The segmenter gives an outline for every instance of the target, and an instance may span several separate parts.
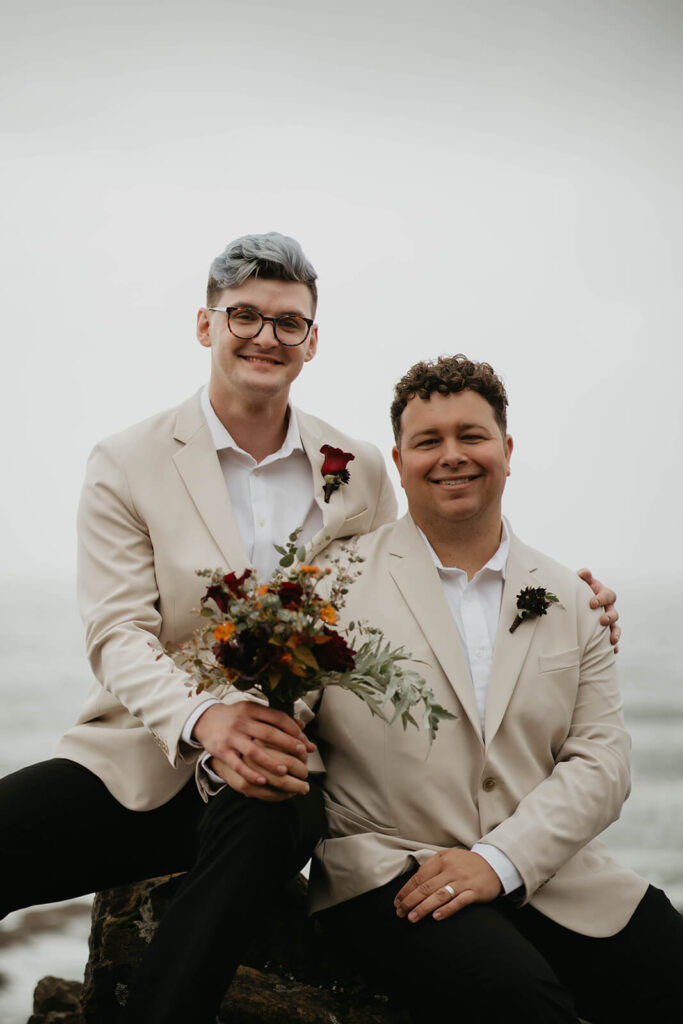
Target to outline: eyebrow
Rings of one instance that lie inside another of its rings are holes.
[[[240,308],[252,310],[261,314],[262,315],[269,315],[267,314],[263,314],[262,310],[255,304],[248,301],[235,303],[232,308]],[[299,310],[289,309],[278,313],[274,315],[277,317],[291,315],[301,316],[304,319],[313,319]]]
[[[408,440],[414,440],[421,437],[437,436],[442,433],[441,428],[435,427],[429,427],[407,435]],[[460,424],[458,427],[458,432],[465,432],[473,429],[487,433],[491,433],[490,427],[475,422]]]

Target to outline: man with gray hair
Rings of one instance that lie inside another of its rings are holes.
[[[296,721],[262,704],[243,700],[232,704],[189,692],[185,675],[151,645],[186,639],[197,624],[191,613],[205,589],[195,570],[220,566],[239,575],[250,567],[268,579],[280,558],[274,547],[298,527],[311,559],[333,538],[367,532],[396,517],[396,501],[382,457],[374,446],[351,438],[289,403],[290,385],[317,350],[316,273],[296,241],[277,233],[239,238],[211,263],[206,304],[197,314],[197,339],[211,354],[209,385],[180,405],[100,443],[90,456],[79,512],[79,598],[95,680],[78,722],[61,738],[55,757],[0,781],[0,916],[29,905],[55,901],[155,875],[187,870],[180,892],[158,928],[123,1013],[125,1022],[213,1022],[224,991],[279,887],[305,864],[325,824],[319,792],[306,778],[315,766],[315,750]],[[230,765],[248,786],[274,779],[265,801],[250,800],[210,771],[211,754]],[[323,476],[324,448],[329,445],[349,455],[348,480],[330,493]]]
[[[220,566],[239,575],[250,567],[267,579],[277,565],[275,545],[297,528],[311,558],[336,538],[367,533],[395,518],[396,500],[381,456],[374,446],[351,438],[290,404],[289,387],[318,348],[316,272],[293,239],[274,233],[237,238],[211,264],[206,303],[197,314],[197,338],[212,358],[208,385],[183,403],[100,443],[90,457],[79,512],[79,599],[95,681],[79,719],[59,743],[55,757],[0,780],[0,914],[170,872],[187,872],[177,897],[157,929],[123,1012],[126,1023],[212,1022],[223,994],[278,888],[304,865],[325,825],[320,794],[307,775],[322,767],[300,724],[282,713],[238,695],[234,702],[189,694],[185,677],[157,645],[186,639],[197,623],[190,610],[199,604],[204,587],[195,570]],[[348,476],[324,479],[324,450],[340,448],[350,463]],[[598,600],[607,605],[615,596],[595,583]],[[605,613],[613,625],[617,614],[610,606]]]

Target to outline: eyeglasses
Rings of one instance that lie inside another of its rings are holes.
[[[297,314],[282,314],[276,317],[265,316],[257,310],[249,307],[231,306],[233,307],[206,307],[211,311],[223,312],[227,314],[228,326],[231,333],[240,340],[248,340],[258,336],[267,322],[272,324],[274,336],[280,344],[291,347],[300,345],[305,341],[309,334],[314,321]]]

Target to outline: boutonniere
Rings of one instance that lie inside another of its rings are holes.
[[[321,447],[320,452],[325,456],[321,471],[324,481],[324,503],[329,503],[330,497],[341,485],[349,482],[350,474],[347,468],[347,463],[355,459],[353,454],[344,452],[338,448],[326,444]]]
[[[508,632],[513,633],[524,620],[546,615],[549,607],[553,604],[561,605],[558,597],[543,587],[526,587],[521,590],[517,596],[516,601],[518,612]]]

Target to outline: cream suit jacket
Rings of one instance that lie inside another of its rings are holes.
[[[237,528],[217,454],[196,393],[190,400],[100,443],[90,456],[78,517],[79,549],[78,572],[79,604],[86,628],[87,653],[96,679],[77,722],[60,741],[55,754],[79,762],[98,775],[121,804],[140,811],[168,802],[193,773],[197,752],[181,742],[182,728],[193,708],[207,698],[190,696],[185,676],[165,654],[159,659],[149,641],[181,641],[199,624],[191,609],[198,606],[207,582],[196,576],[196,569],[221,567],[239,574],[249,565]],[[296,410],[302,442],[312,467],[312,487],[323,514],[323,527],[309,545],[311,558],[333,539],[369,531],[396,517],[396,501],[381,455],[374,446],[347,437],[320,420]],[[326,443],[354,453],[349,480],[324,503],[321,446]]]
[[[618,865],[595,837],[617,818],[629,790],[629,739],[624,730],[614,656],[598,612],[589,609],[590,590],[575,574],[512,537],[489,685],[483,736],[467,660],[433,560],[409,516],[358,540],[365,561],[361,578],[350,589],[345,616],[365,619],[410,651],[439,702],[459,717],[442,723],[430,751],[425,730],[382,723],[354,696],[334,686],[324,690],[317,717],[317,740],[327,771],[325,783],[330,836],[320,844],[311,878],[312,910],[320,910],[380,886],[448,847],[470,848],[478,841],[492,843],[510,858],[524,879],[525,901],[569,929],[592,936],[612,935],[626,924],[645,891],[648,882]],[[558,596],[564,608],[553,605],[545,616],[526,621],[510,635],[519,590],[542,585]]]

